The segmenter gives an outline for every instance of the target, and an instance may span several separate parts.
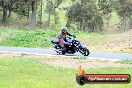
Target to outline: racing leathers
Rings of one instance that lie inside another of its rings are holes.
[[[69,44],[66,38],[67,35],[75,37],[75,35],[71,34],[68,32],[65,33],[61,32],[60,32],[58,36],[59,42],[60,46],[61,44],[62,49],[66,50],[65,45],[68,45]]]

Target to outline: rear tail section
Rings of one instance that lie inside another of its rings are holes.
[[[56,39],[52,38],[51,41],[53,44],[59,44],[59,43],[58,39]]]

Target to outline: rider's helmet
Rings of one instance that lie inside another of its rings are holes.
[[[68,31],[67,27],[63,26],[61,29],[62,33],[66,34]]]

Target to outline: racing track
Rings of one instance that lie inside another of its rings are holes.
[[[9,52],[20,53],[35,54],[39,54],[52,56],[53,55],[57,55],[55,51],[51,49],[46,49],[32,48],[23,48],[17,47],[19,48],[9,47],[0,47],[0,52]],[[116,53],[102,52],[91,52],[89,56],[85,57],[87,58],[93,58],[100,59],[117,60],[128,59],[132,60],[132,54],[120,53]],[[71,54],[67,54],[64,56],[79,56],[84,57],[84,56],[79,53],[76,53],[72,55]]]

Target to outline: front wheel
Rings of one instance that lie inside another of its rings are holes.
[[[80,51],[84,56],[88,56],[90,53],[88,49],[86,48],[81,49]]]
[[[88,56],[90,53],[88,49],[85,49],[84,52],[84,56]]]

